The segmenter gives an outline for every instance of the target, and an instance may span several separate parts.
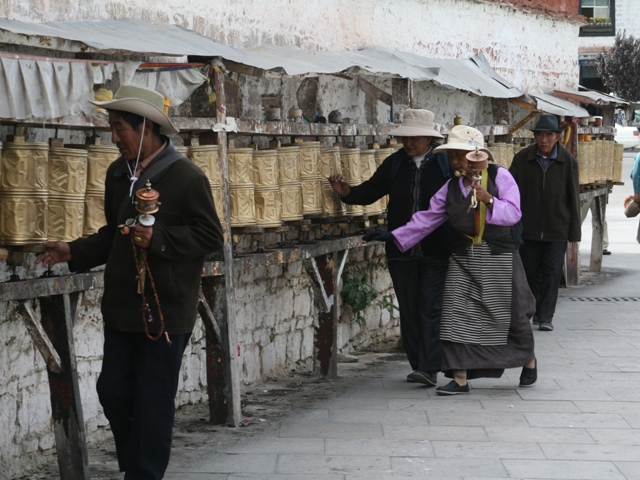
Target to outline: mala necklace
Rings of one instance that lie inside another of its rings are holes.
[[[164,324],[164,320],[154,280],[150,269],[147,260],[146,250],[137,246],[132,235],[131,235],[131,241],[136,269],[137,275],[137,280],[139,292],[141,296],[142,305],[141,309],[143,326],[146,337],[153,341],[157,341],[164,333],[167,343],[171,345],[171,341],[168,334],[165,329]],[[157,307],[159,320],[159,328],[158,333],[154,336],[149,333],[149,324],[153,322],[154,318],[150,307],[146,300],[145,291],[145,278],[148,277],[154,299]]]

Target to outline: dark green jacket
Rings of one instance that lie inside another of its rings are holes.
[[[170,333],[190,333],[195,323],[199,288],[205,256],[222,248],[223,232],[214,205],[209,181],[200,169],[185,157],[181,157],[152,180],[152,188],[159,192],[161,205],[156,213],[151,245],[147,252],[149,265],[160,303],[166,330]],[[70,242],[72,260],[69,265],[72,271],[81,271],[105,264],[102,312],[105,324],[116,331],[133,332],[143,331],[141,295],[137,294],[136,271],[130,235],[123,235],[118,227],[139,214],[129,200],[129,183],[125,161],[121,158],[111,164],[106,173],[105,214],[107,222],[96,234]],[[149,331],[153,332],[158,324],[157,308],[150,280],[147,276],[145,294],[155,320]],[[168,156],[176,155],[176,151],[170,141],[168,145],[148,167]],[[126,198],[128,203],[123,212],[121,206]]]
[[[581,240],[581,223],[579,189],[578,162],[559,142],[557,156],[545,172],[537,161],[537,145],[533,144],[516,154],[509,170],[520,189],[523,232],[521,237],[525,240],[560,242],[577,242]]]

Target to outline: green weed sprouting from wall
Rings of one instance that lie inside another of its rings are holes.
[[[354,266],[349,272],[345,273],[341,293],[344,304],[349,306],[354,315],[354,322],[363,323],[362,311],[371,305],[378,295],[370,280],[370,272],[377,266],[374,264],[368,264],[366,269],[359,266]]]

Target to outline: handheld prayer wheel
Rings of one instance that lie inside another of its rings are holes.
[[[159,198],[159,192],[151,188],[151,184],[148,179],[144,187],[135,191],[136,203],[135,207],[138,212],[142,214],[138,219],[139,223],[144,226],[152,226],[155,222],[155,218],[152,214],[158,211],[161,204],[158,200]]]
[[[281,218],[280,193],[278,171],[278,154],[277,150],[255,150],[253,153],[253,175],[255,208],[256,224],[261,227],[276,227],[282,225]]]
[[[85,194],[87,179],[87,167],[88,151],[84,149],[50,147],[48,161],[49,191],[47,229],[47,238],[52,241],[71,241],[83,235],[85,200]]]
[[[256,225],[256,218],[252,161],[253,153],[253,149],[249,148],[229,148],[228,153],[229,185],[230,207],[231,227],[251,226]]]
[[[87,177],[85,193],[85,200],[83,230],[82,234],[85,237],[97,232],[99,228],[107,224],[104,212],[104,197],[106,172],[110,164],[117,159],[120,155],[118,148],[114,146],[98,145],[88,145],[87,166]]]
[[[4,245],[24,245],[34,243],[40,243],[47,240],[48,172],[48,153],[49,147],[47,143],[25,143],[23,137],[16,137],[15,142],[5,142],[3,145],[0,169],[0,239]]]
[[[360,154],[360,150],[357,148],[341,148],[340,157],[343,176],[350,186],[356,186],[362,183],[361,177]],[[346,205],[346,216],[359,216],[363,215],[364,211],[363,207],[360,205]]]
[[[344,205],[341,201],[339,195],[333,190],[327,178],[335,174],[341,174],[342,172],[340,161],[340,147],[321,148],[319,168],[321,174],[322,180],[323,212],[327,215],[332,216],[343,216],[346,212]]]
[[[298,221],[303,219],[303,209],[300,156],[300,148],[296,146],[289,146],[277,148],[278,156],[278,168],[280,195],[281,221]]]

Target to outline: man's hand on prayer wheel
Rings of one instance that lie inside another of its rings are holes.
[[[36,259],[36,263],[40,263],[47,267],[51,267],[58,263],[71,261],[71,254],[69,244],[61,241],[56,241],[54,242],[44,242],[43,245],[45,249],[45,252],[39,255]]]

